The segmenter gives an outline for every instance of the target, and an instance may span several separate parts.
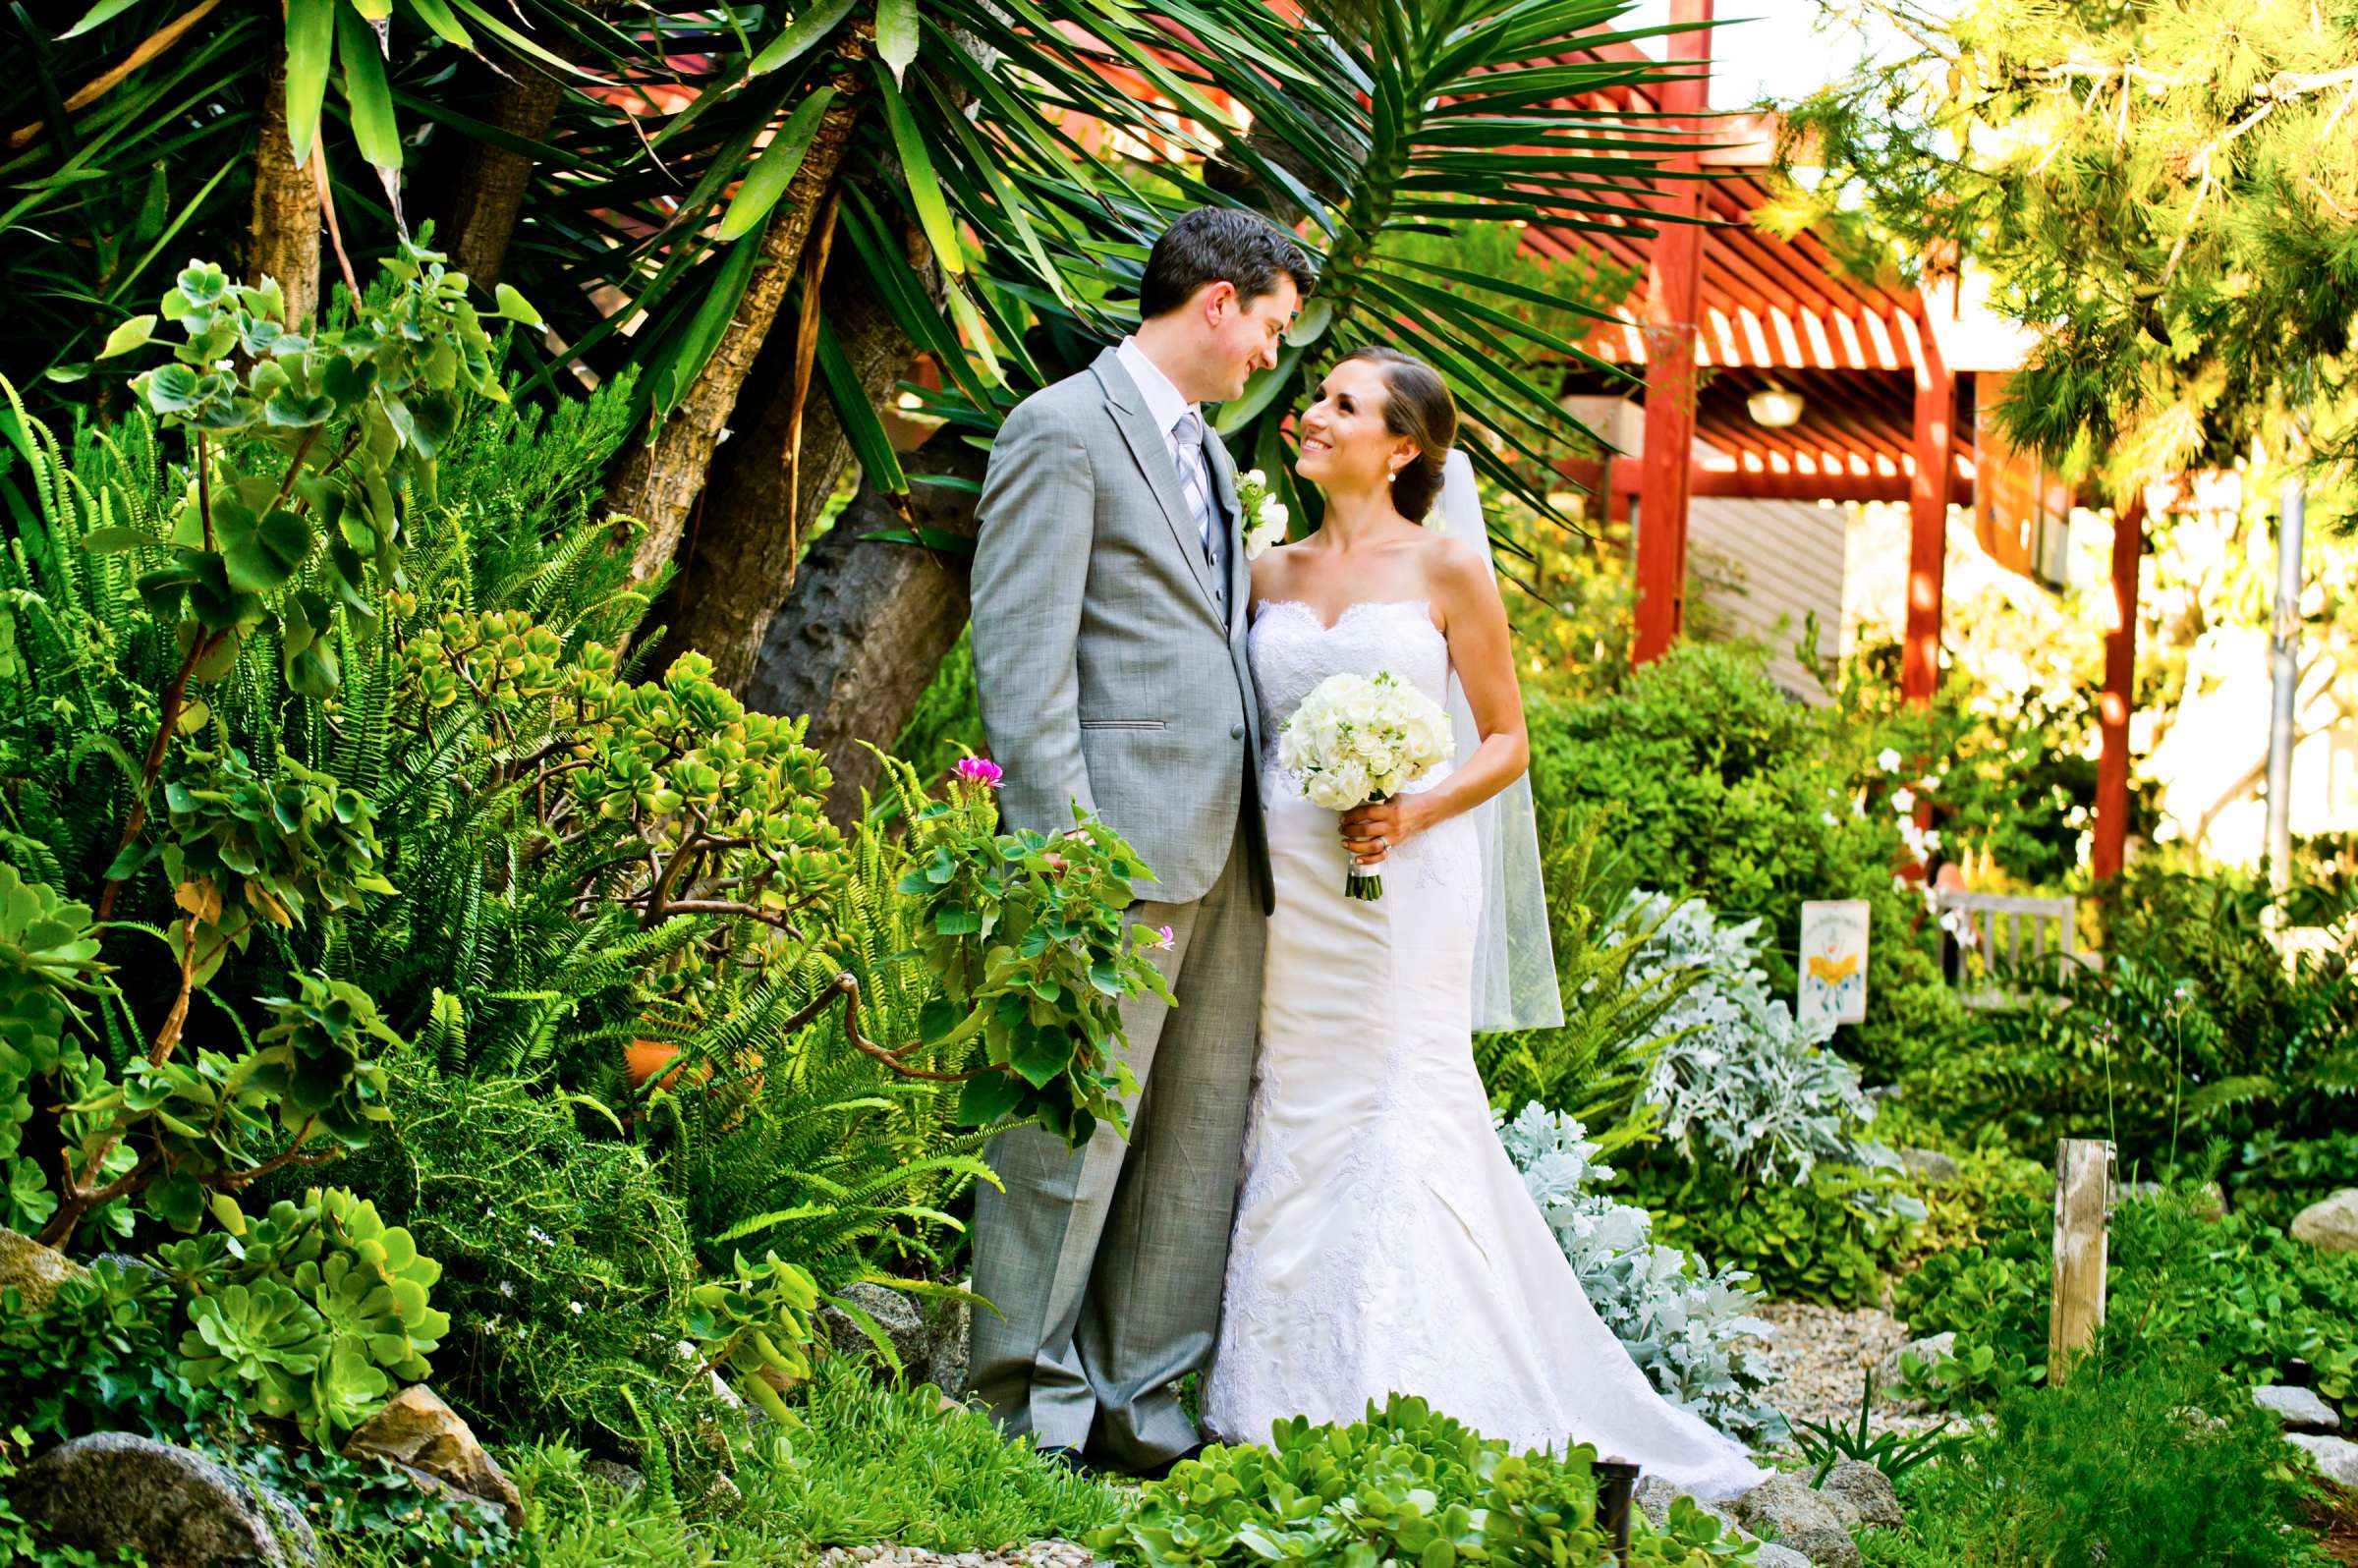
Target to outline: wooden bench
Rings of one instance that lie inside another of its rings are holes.
[[[2094,957],[2076,949],[2076,899],[1971,893],[1951,890],[1937,894],[1938,908],[1953,936],[1959,916],[1971,939],[1959,942],[1978,956],[1978,975],[1971,959],[1960,964],[1956,980],[1961,1003],[1968,1008],[1992,1011],[2018,1009],[2029,1000],[2011,980],[2051,960],[2059,973],[2067,965],[2094,967]]]

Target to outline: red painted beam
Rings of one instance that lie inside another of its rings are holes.
[[[1901,675],[1902,699],[1915,705],[1929,706],[1938,686],[1944,569],[1946,512],[1951,488],[1939,481],[1950,473],[1955,402],[1954,380],[1928,332],[1918,343],[1913,445],[1914,471],[1909,487],[1910,550]]]
[[[1632,658],[1640,666],[1661,656],[1677,639],[1683,623],[1687,511],[1696,392],[1695,356],[1704,230],[1693,221],[1664,221],[1652,248],[1645,315],[1647,369],[1635,571],[1637,597]],[[1666,47],[1675,57],[1706,62],[1659,88],[1669,126],[1700,131],[1708,103],[1710,29],[1672,35]],[[1658,181],[1655,205],[1666,218],[1693,220],[1701,215],[1706,184],[1694,178]],[[1671,0],[1672,23],[1710,23],[1713,0]],[[1701,167],[1695,156],[1670,159],[1667,170],[1684,171]]]
[[[2137,612],[2145,509],[2142,493],[2117,513],[2111,564],[2113,619],[2105,640],[2105,676],[2099,706],[2101,739],[2091,868],[2099,881],[2117,875],[2124,865],[2128,802],[2128,720],[2133,708]]]
[[[1847,502],[1905,502],[1911,498],[1912,482],[1908,476],[1784,473],[1706,468],[1699,465],[1689,471],[1689,497]],[[1614,462],[1608,481],[1616,518],[1624,514],[1625,499],[1640,494],[1640,479],[1632,463]],[[1595,493],[1605,479],[1601,464],[1593,460],[1567,460],[1556,467],[1574,485]],[[1972,480],[1952,474],[1948,498],[1953,505],[1972,504]]]

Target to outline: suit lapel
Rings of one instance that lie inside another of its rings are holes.
[[[1217,615],[1217,598],[1193,517],[1189,514],[1164,433],[1156,429],[1145,409],[1144,400],[1114,350],[1106,350],[1093,366],[1106,395],[1107,405],[1137,465],[1151,489],[1185,560],[1207,601]]]
[[[1232,638],[1243,629],[1251,569],[1245,558],[1240,502],[1236,488],[1234,465],[1223,442],[1207,422],[1206,446],[1208,456],[1207,468],[1213,476],[1217,502],[1222,512],[1228,544],[1224,557],[1228,570],[1228,592],[1229,628]]]

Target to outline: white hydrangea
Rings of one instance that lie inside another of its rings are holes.
[[[1676,1248],[1651,1242],[1652,1215],[1598,1191],[1614,1173],[1594,1160],[1600,1146],[1588,1141],[1581,1123],[1533,1103],[1497,1129],[1502,1143],[1573,1268],[1591,1305],[1663,1396],[1732,1436],[1751,1444],[1776,1441],[1787,1432],[1784,1418],[1758,1397],[1775,1374],[1760,1341],[1774,1330],[1754,1313],[1762,1301],[1744,1270],[1717,1269]]]
[[[1305,796],[1320,807],[1338,812],[1389,798],[1453,756],[1454,740],[1448,716],[1429,696],[1383,670],[1369,676],[1347,673],[1330,676],[1315,687],[1281,728],[1278,746],[1279,765],[1301,775]]]

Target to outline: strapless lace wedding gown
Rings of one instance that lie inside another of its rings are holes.
[[[1423,602],[1360,602],[1329,628],[1306,604],[1264,603],[1249,635],[1265,739],[1261,781],[1277,903],[1269,924],[1257,1071],[1217,1350],[1204,1392],[1206,1427],[1223,1441],[1263,1441],[1276,1419],[1351,1422],[1395,1391],[1416,1395],[1480,1431],[1524,1449],[1588,1442],[1700,1496],[1729,1496],[1765,1480],[1740,1446],[1661,1397],[1595,1313],[1497,1138],[1470,1048],[1471,984],[1481,880],[1472,819],[1460,815],[1389,853],[1379,901],[1349,900],[1335,814],[1312,804],[1274,758],[1279,725],[1322,678],[1386,669],[1442,702],[1449,675],[1446,644]]]

